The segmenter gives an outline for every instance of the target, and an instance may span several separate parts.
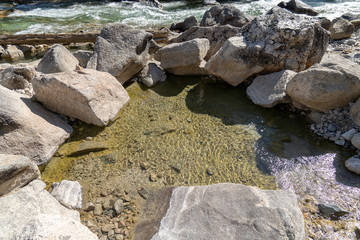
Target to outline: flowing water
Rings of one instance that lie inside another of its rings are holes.
[[[106,2],[69,3],[34,4],[30,5],[19,5],[15,7],[16,11],[6,18],[0,20],[0,34],[17,33],[38,33],[92,31],[101,29],[103,25],[109,22],[119,22],[128,24],[139,28],[156,29],[162,26],[168,27],[174,22],[178,22],[189,16],[194,15],[201,21],[203,13],[210,7],[204,6],[200,3],[191,3],[184,1],[175,1],[163,3],[164,7],[163,10],[135,2]],[[360,1],[356,0],[303,0],[308,4],[314,7],[321,15],[332,19],[340,16],[344,13],[350,12],[356,14],[360,14]],[[253,16],[259,15],[264,13],[281,1],[277,0],[262,0],[254,1],[248,0],[244,1],[224,2],[225,3],[231,3],[244,12]],[[0,4],[0,10],[10,7],[4,4]]]

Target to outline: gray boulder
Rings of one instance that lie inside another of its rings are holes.
[[[331,39],[336,40],[344,39],[346,38],[350,38],[355,29],[355,27],[352,23],[345,19],[340,17],[341,18],[335,18],[332,22],[332,24],[329,30],[331,34],[330,35]]]
[[[179,240],[196,239],[229,239],[246,240],[251,239],[255,240],[270,239],[290,239],[299,240],[305,239],[303,215],[297,205],[297,200],[295,194],[289,191],[281,190],[261,190],[255,187],[250,187],[239,184],[234,184],[224,183],[207,186],[177,187],[173,189],[166,214],[162,219],[158,230],[152,238],[152,240],[156,240],[175,239]]]
[[[327,48],[329,39],[328,32],[320,26],[318,22],[308,17],[301,15],[296,15],[282,8],[275,7],[265,15],[257,17],[242,29],[242,36],[233,37],[228,39],[220,50],[210,59],[205,67],[210,73],[221,78],[235,87],[251,75],[262,72],[265,73],[276,72],[284,70],[302,71],[314,64],[320,62]]]
[[[201,27],[193,27],[188,30],[172,40],[171,42],[174,43],[184,42],[198,38],[205,38],[209,40],[210,44],[210,48],[207,54],[204,59],[208,60],[222,47],[226,40],[238,34],[241,30],[241,28],[235,27],[228,25],[223,26]]]
[[[173,43],[166,46],[162,48],[156,53],[154,57],[156,60],[161,62],[161,67],[165,69],[170,68],[193,65],[197,64],[199,65],[206,55],[210,47],[208,39],[195,39],[181,43]]]
[[[151,61],[145,66],[139,74],[139,78],[140,78],[142,83],[148,87],[152,87],[156,85],[158,82],[162,82],[166,80],[166,74],[164,70],[160,67],[160,63],[155,61]]]
[[[345,165],[348,170],[360,175],[360,160],[359,156],[354,156],[349,159],[345,161]]]
[[[286,87],[288,83],[297,73],[293,71],[289,70],[284,70],[282,71],[266,75],[259,76],[255,78],[251,85],[247,88],[246,92],[249,97],[252,101],[254,103],[263,107],[267,107],[269,108],[274,106],[279,103],[284,103],[289,102],[290,98],[285,94]]]
[[[29,185],[10,195],[0,198],[0,209],[1,213],[0,218],[0,239],[58,239],[81,240],[93,240],[97,239],[96,235],[90,232],[90,230],[80,223],[80,214],[76,211],[67,209],[63,206],[45,190],[46,184],[39,180],[34,180]]]
[[[195,16],[189,16],[191,17],[187,17],[183,22],[176,23],[176,24],[174,23],[171,25],[170,30],[178,30],[182,32],[188,30],[189,28],[199,26],[199,23]]]
[[[28,157],[34,161],[37,165],[43,164],[50,160],[50,159],[57,149],[70,135],[72,131],[72,127],[55,115],[44,108],[39,104],[32,101],[25,95],[19,94],[1,86],[0,87],[0,153],[5,154],[23,155]]]
[[[0,154],[0,196],[8,193],[15,189],[21,188],[30,182],[35,179],[40,178],[40,172],[36,164],[27,157],[18,155]]]
[[[105,126],[108,122],[114,118],[119,111],[129,100],[129,96],[126,91],[116,79],[108,73],[89,69],[84,69],[77,71],[41,75],[33,79],[32,83],[36,99],[43,103],[45,107],[55,112],[79,119],[85,122],[99,126]]]
[[[80,184],[76,181],[63,180],[59,183],[53,183],[52,186],[52,191],[50,192],[52,196],[58,200],[62,205],[70,209],[81,209],[82,205],[82,188]]]
[[[117,78],[120,83],[124,83],[141,70],[147,63],[149,56],[149,46],[153,36],[151,34],[141,30],[137,30],[130,26],[123,24],[115,23],[117,24],[107,24],[101,31],[99,36],[96,41],[93,55],[88,62],[87,67],[101,71],[108,72]]]
[[[63,45],[59,44],[55,44],[48,50],[38,65],[37,70],[37,71],[48,74],[51,73],[55,73],[75,70],[77,65],[79,64],[79,62]]]
[[[31,80],[35,77],[36,73],[35,69],[33,67],[29,66],[24,66],[20,65],[18,66],[14,66],[7,68],[2,71],[0,69],[0,84],[5,87],[9,89],[20,89],[31,88]]]
[[[324,57],[322,62],[313,66],[310,68],[297,74],[287,85],[286,93],[293,99],[302,104],[310,108],[320,111],[325,111],[344,106],[360,97],[360,70],[357,64],[337,54],[329,54]]]
[[[294,13],[301,14],[305,14],[311,16],[317,16],[318,14],[312,7],[305,3],[300,0],[291,0],[288,2],[282,2],[278,4],[279,7],[284,8]]]
[[[15,61],[20,60],[24,58],[24,54],[17,46],[13,45],[7,45],[6,49],[5,50],[1,55],[1,58],[7,60],[11,61]]]
[[[356,133],[351,139],[351,142],[352,144],[355,148],[360,149],[360,133]]]
[[[203,17],[199,25],[205,27],[209,26],[222,25],[226,25],[228,24],[235,27],[242,27],[248,23],[249,23],[251,19],[238,9],[235,7],[230,5],[228,6],[223,6],[217,5],[212,7],[204,13]]]
[[[79,64],[80,66],[85,68],[86,67],[89,60],[93,54],[93,51],[80,50],[73,52],[73,56],[79,61]]]

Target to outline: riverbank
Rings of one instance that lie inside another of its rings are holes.
[[[214,189],[217,203],[224,201],[219,191],[233,200],[237,188],[254,196],[236,205],[252,211],[272,224],[275,216],[277,233],[287,235],[290,230],[295,239],[312,238],[355,239],[360,177],[346,169],[344,162],[354,155],[353,151],[312,136],[302,116],[311,113],[327,121],[346,116],[347,106],[358,98],[360,77],[356,63],[332,52],[340,43],[353,46],[350,56],[355,59],[358,36],[356,31],[352,39],[331,41],[328,48],[329,38],[335,38],[339,32],[334,20],[328,31],[320,26],[319,19],[293,14],[283,9],[275,8],[267,14],[253,19],[233,8],[225,10],[219,6],[204,14],[204,20],[193,26],[164,46],[156,46],[151,34],[122,24],[110,24],[103,28],[95,44],[94,50],[73,55],[61,45],[52,46],[41,61],[30,65],[4,66],[2,84],[19,92],[26,92],[48,109],[55,112],[69,134],[73,125],[75,131],[66,144],[62,145],[43,171],[42,179],[49,185],[65,178],[80,182],[83,190],[73,196],[83,204],[81,208],[82,222],[102,239],[133,239],[144,231],[144,227],[134,231],[135,225],[153,227],[152,234],[158,237],[167,231],[164,225],[158,233],[160,218],[170,222],[182,217],[169,203],[189,201],[187,193],[192,192],[196,201],[206,202],[212,197],[198,198],[204,189]],[[7,103],[0,108],[7,121],[6,142],[17,139],[7,137],[19,131],[35,128],[15,114],[4,110],[8,108]],[[172,212],[176,214],[160,214],[156,223],[139,223],[140,219],[148,219],[151,206],[157,210],[156,191],[164,187],[171,187],[163,203],[163,213]],[[208,187],[175,188],[179,186],[207,185],[220,182],[230,182],[272,189],[279,187],[290,191],[268,192],[252,188],[215,185]],[[49,141],[45,141],[43,153],[32,151],[32,157],[38,165],[46,163],[61,143],[52,143],[55,147],[47,149]],[[295,196],[295,192],[304,215],[306,236],[301,228],[303,217],[284,226],[283,216],[299,216]],[[352,147],[342,135],[341,129],[328,122],[325,130],[344,141],[344,146]],[[263,214],[257,201],[269,203],[282,216]],[[269,193],[282,195],[286,209],[264,196]],[[2,87],[3,96],[10,96],[21,103],[25,97]],[[255,219],[255,229],[264,229],[265,234],[273,234],[262,220]],[[32,148],[21,147],[22,141],[9,144],[18,147],[15,153],[29,154]],[[203,219],[184,218],[197,224],[214,224],[207,214]],[[330,78],[336,76],[335,85],[344,92],[331,91]],[[312,87],[318,78],[318,72],[329,77],[325,81]],[[323,88],[309,100],[307,95],[319,86]],[[220,214],[232,214],[232,206],[227,206]],[[218,210],[206,208],[211,216],[218,216]],[[47,127],[35,129],[40,133],[49,131]],[[31,111],[27,111],[27,119],[32,119]],[[242,221],[249,222],[247,216],[241,216]],[[309,85],[311,91],[301,91]],[[226,17],[237,14],[237,19]],[[218,41],[218,36],[229,38]],[[219,8],[220,16],[213,14]],[[221,26],[230,22],[234,26]],[[280,110],[292,108],[293,112]],[[346,27],[339,30],[347,33]],[[339,112],[337,107],[346,107]],[[256,203],[247,208],[249,202]],[[328,114],[320,115],[329,110]]]

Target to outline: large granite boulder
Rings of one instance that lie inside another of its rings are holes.
[[[39,180],[34,180],[27,186],[12,194],[0,198],[0,239],[57,239],[80,240],[93,240],[98,239],[88,228],[81,224],[80,219],[80,214],[76,211],[67,209],[58,202],[50,193],[45,190],[46,184]]]
[[[4,87],[0,86],[0,153],[5,154],[23,155],[28,157],[34,161],[37,165],[46,163],[50,159],[57,149],[70,135],[73,128],[57,116],[44,108],[39,103],[35,103],[26,96],[12,91]]]
[[[173,43],[166,46],[162,48],[156,53],[154,57],[156,60],[161,62],[161,67],[165,69],[170,68],[180,67],[192,65],[196,64],[199,65],[206,55],[209,49],[210,45],[208,40],[203,38],[204,39],[195,39],[188,41],[180,43]]]
[[[246,92],[249,97],[252,101],[254,103],[263,107],[267,107],[269,108],[274,106],[279,103],[284,103],[289,102],[290,98],[286,95],[285,91],[287,85],[297,73],[293,71],[289,70],[284,70],[279,72],[269,74],[256,77],[252,83],[247,89]]]
[[[251,19],[238,9],[235,7],[230,5],[226,6],[217,5],[212,7],[204,13],[203,17],[200,23],[200,26],[204,26],[205,27],[209,26],[222,25],[228,25],[226,24],[236,27],[242,27],[248,23],[249,23]]]
[[[17,65],[19,66],[14,66],[7,68],[2,71],[0,69],[0,84],[5,87],[9,89],[20,89],[31,88],[31,83],[30,85],[31,80],[35,77],[36,73],[35,69],[33,67],[24,65]]]
[[[199,26],[199,23],[195,16],[191,16],[186,18],[185,17],[184,21],[175,24],[174,22],[171,26],[170,29],[171,30],[177,30],[183,32],[189,29],[189,28]]]
[[[327,48],[329,39],[328,32],[320,26],[318,22],[306,16],[300,15],[296,15],[282,8],[276,7],[266,14],[255,18],[247,25],[243,29],[242,36],[238,36],[230,38],[225,42],[223,46],[208,62],[206,67],[210,73],[221,78],[235,87],[251,75],[262,72],[265,73],[276,72],[284,70],[302,71],[316,63],[320,62]]]
[[[355,27],[352,23],[347,20],[343,18],[339,17],[340,18],[335,18],[332,22],[330,29],[329,29],[331,34],[330,35],[331,39],[336,40],[344,39],[346,38],[350,38],[355,29]]]
[[[55,44],[48,50],[38,65],[37,70],[37,71],[48,74],[49,73],[55,73],[75,70],[77,65],[79,64],[79,61],[72,55],[70,51],[66,49],[67,48],[60,44]]]
[[[205,38],[209,40],[210,44],[210,48],[207,54],[204,59],[208,60],[222,47],[226,40],[238,34],[241,30],[241,28],[235,27],[228,25],[222,25],[224,26],[201,27],[193,27],[188,30],[175,38],[170,42],[175,43],[183,42],[199,38]]]
[[[146,64],[149,58],[149,50],[150,42],[152,39],[153,35],[142,30],[137,30],[130,26],[118,23],[113,24],[107,24],[101,31],[99,36],[96,41],[93,55],[88,62],[87,67],[101,71],[108,72],[117,78],[122,83],[124,83],[141,70]]]
[[[160,67],[160,63],[156,61],[150,61],[141,71],[139,74],[139,77],[142,83],[148,87],[152,87],[156,85],[157,83],[162,82],[166,80],[166,74],[164,70]]]
[[[337,54],[328,54],[330,55],[325,55],[321,63],[315,65],[308,69],[297,74],[287,85],[286,92],[291,98],[308,107],[320,111],[325,111],[344,106],[360,97],[360,71],[359,66],[355,63]]]
[[[19,155],[0,154],[0,196],[8,193],[15,189],[17,189],[24,186],[30,182],[35,179],[40,178],[40,172],[36,164],[27,157]]]
[[[75,181],[63,180],[59,183],[54,183],[52,184],[52,188],[51,195],[57,199],[62,205],[70,209],[81,209],[82,205],[82,188],[79,182]]]
[[[286,9],[294,13],[301,14],[305,14],[311,16],[317,16],[318,14],[312,7],[305,3],[300,0],[291,0],[288,2],[280,2],[278,5],[278,6]]]
[[[293,192],[282,190],[261,190],[255,187],[250,187],[239,184],[234,184],[225,183],[207,186],[177,187],[173,189],[171,194],[167,191],[163,191],[162,199],[159,198],[158,204],[148,205],[142,218],[143,220],[136,228],[134,240],[143,239],[161,240],[170,239],[185,240],[192,239],[217,239],[258,240],[269,239],[286,240],[290,239],[299,240],[305,239],[303,215],[297,205],[297,199]],[[149,215],[149,211],[157,212]],[[164,215],[162,218],[159,214]]]
[[[87,123],[99,126],[106,126],[108,122],[114,118],[119,111],[129,100],[129,95],[119,82],[113,76],[108,73],[89,69],[84,69],[78,71],[39,75],[38,77],[34,78],[32,82],[36,99],[43,103],[45,107],[55,112],[79,119]]]

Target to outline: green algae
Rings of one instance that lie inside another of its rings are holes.
[[[149,90],[136,83],[131,84],[127,89],[131,99],[127,106],[119,113],[115,121],[104,128],[90,126],[79,122],[75,127],[75,133],[67,144],[61,147],[43,171],[42,178],[47,184],[64,179],[78,180],[87,185],[93,185],[92,182],[107,179],[109,175],[120,175],[129,169],[136,168],[142,169],[159,177],[163,185],[197,185],[227,182],[242,183],[268,189],[276,188],[274,177],[260,170],[257,165],[255,152],[256,144],[260,136],[252,118],[256,116],[258,110],[245,98],[241,89],[228,86],[224,84],[207,83],[196,78],[179,78],[175,77]],[[108,149],[98,152],[75,157],[68,156],[67,150],[71,152],[86,140],[90,136],[92,141],[106,142]],[[254,108],[253,114],[242,115],[243,111],[249,112],[250,108]]]

